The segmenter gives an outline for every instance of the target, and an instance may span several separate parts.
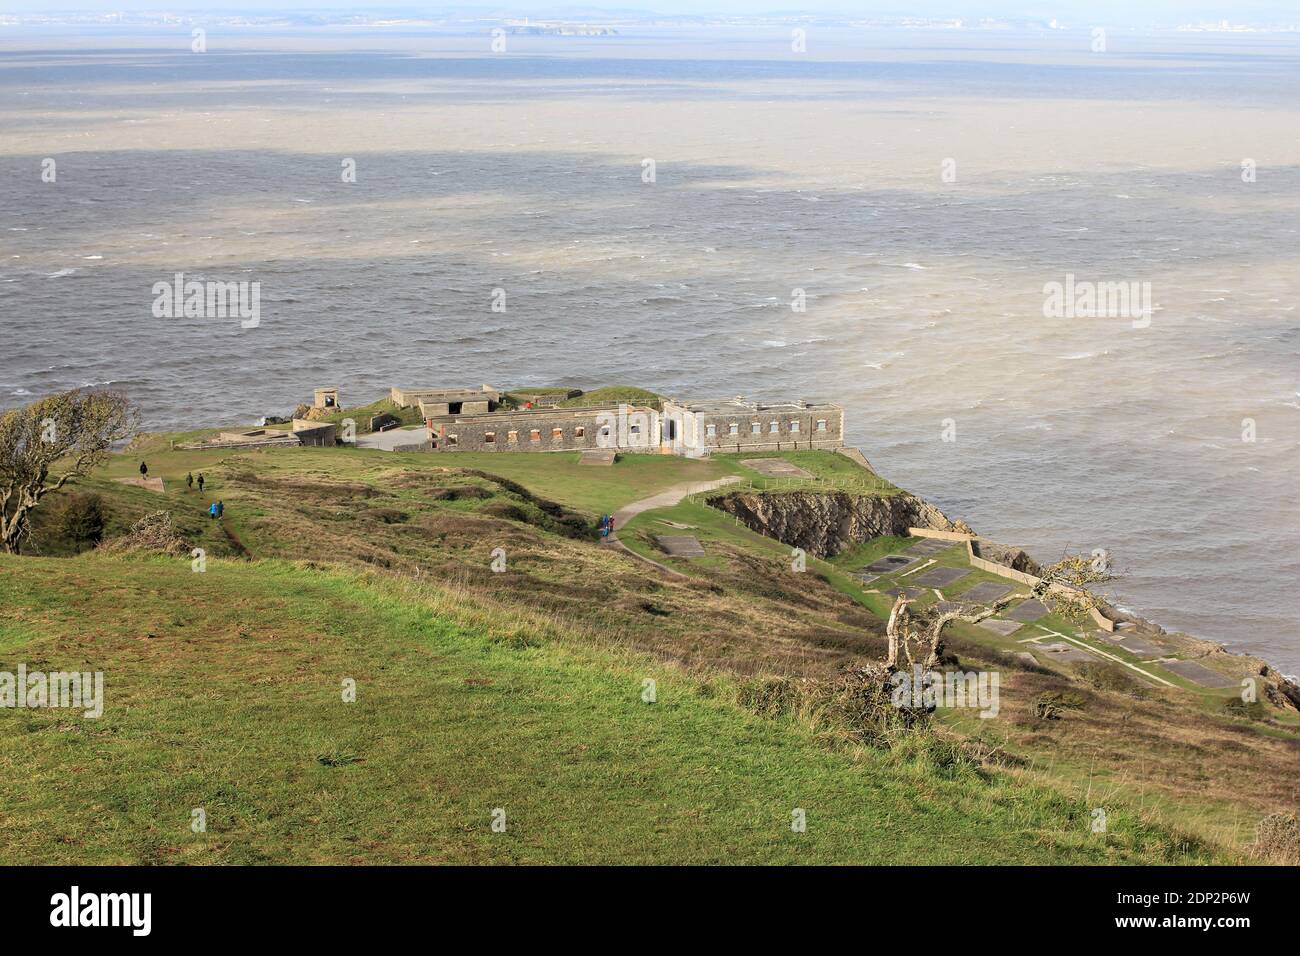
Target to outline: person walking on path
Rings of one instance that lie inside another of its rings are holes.
[[[218,512],[217,503],[213,502],[209,508],[209,512],[210,518],[215,519],[218,517]]]
[[[146,464],[143,460],[140,464],[139,469],[142,478],[147,478],[148,469]]]
[[[224,504],[222,500],[218,500],[216,504],[216,514],[219,520],[223,516],[224,512]]]
[[[194,479],[192,472],[187,472],[186,479],[187,489],[192,490]]]
[[[204,475],[200,473],[197,478],[198,489],[201,495],[204,489],[205,479]]]

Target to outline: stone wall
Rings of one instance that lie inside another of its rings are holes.
[[[983,540],[973,535],[948,531],[939,531],[925,528],[911,527],[907,532],[913,535],[965,542],[970,566],[1032,587],[1040,584],[1043,578],[997,561],[993,561],[981,556],[981,552],[989,552],[1005,559],[1011,556],[1025,555],[1023,551]],[[1115,622],[1097,607],[1092,607],[1088,609],[1089,618],[1102,630],[1113,632],[1116,628]],[[1051,584],[1048,589],[1053,593],[1070,594],[1075,590],[1060,584]]]
[[[485,398],[478,398],[468,400],[454,401],[422,400],[418,403],[422,416],[427,419],[432,417],[455,416],[486,415],[495,408],[494,404]]]
[[[176,449],[187,450],[220,449],[227,450],[247,450],[271,448],[301,447],[301,442],[294,436],[284,432],[284,438],[272,440],[243,440],[233,439],[229,440],[221,439],[176,444]]]
[[[479,451],[534,452],[587,450],[615,446],[622,451],[635,451],[635,447],[618,445],[618,408],[587,408],[539,409],[460,417],[450,416],[430,418],[428,422],[433,449],[438,452]],[[657,446],[649,443],[644,450],[657,450]],[[646,440],[652,442],[655,436],[651,435]],[[643,431],[651,431],[652,424]]]
[[[698,411],[687,410],[679,416],[672,412],[682,424],[678,426],[684,433],[679,440],[686,446],[716,452],[771,451],[821,449],[834,450],[843,446],[843,410],[837,406],[783,406],[751,408],[738,406],[733,409]],[[665,415],[669,415],[671,407],[665,407]]]
[[[298,438],[302,445],[314,447],[332,447],[335,443],[337,427],[334,423],[329,423],[299,419],[294,419],[291,428],[294,436]]]
[[[485,384],[478,389],[466,388],[411,388],[391,387],[390,392],[390,399],[400,408],[414,407],[423,402],[445,405],[452,402],[483,401],[489,402],[494,406],[500,402],[500,390]]]
[[[423,402],[421,406],[435,451],[471,450],[482,451],[563,451],[608,448],[619,450],[701,455],[713,452],[819,450],[836,450],[843,447],[843,409],[837,405],[793,403],[762,405],[715,403],[687,406],[665,401],[662,413],[650,407],[627,405],[587,407],[496,410],[487,415],[484,409],[464,407],[460,413],[448,413],[448,405]]]

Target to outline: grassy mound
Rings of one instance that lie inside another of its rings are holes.
[[[629,386],[610,386],[591,391],[572,399],[568,399],[560,403],[560,407],[583,407],[623,403],[637,405],[646,405],[660,411],[662,407],[662,397],[655,393],[645,389]]]

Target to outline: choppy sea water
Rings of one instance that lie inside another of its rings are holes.
[[[345,401],[374,399],[391,385],[635,383],[681,397],[827,397],[846,405],[849,436],[885,474],[987,534],[1050,560],[1063,550],[1107,548],[1124,574],[1115,591],[1125,607],[1300,672],[1300,520],[1297,515],[1300,229],[1300,40],[1123,38],[1110,59],[1090,57],[1062,37],[837,36],[802,61],[770,35],[647,34],[610,39],[522,38],[505,57],[487,55],[478,37],[415,34],[323,43],[288,35],[234,38],[194,57],[178,35],[4,38],[0,44],[0,408],[71,385],[110,384],[130,391],[154,428],[198,427],[285,413],[319,385],[340,385]],[[152,317],[152,286],[180,272],[191,278],[260,282],[262,323]],[[1147,328],[1124,318],[1044,318],[1044,283],[1080,280],[1151,282],[1154,310]],[[56,182],[41,182],[43,159],[55,159]],[[355,160],[357,182],[342,182],[342,160]],[[495,289],[505,290],[505,312],[491,311]]]

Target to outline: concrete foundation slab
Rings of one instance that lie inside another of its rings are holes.
[[[1044,604],[1036,599],[1030,599],[1020,604],[1005,615],[1008,619],[1025,623],[1037,620],[1048,614],[1049,610]]]
[[[655,539],[658,546],[669,555],[676,557],[698,557],[705,556],[706,552],[697,538],[693,536],[681,535],[656,535]]]
[[[862,570],[879,574],[895,572],[904,569],[917,562],[919,558],[902,555],[888,555],[869,564]]]
[[[128,478],[115,479],[119,483],[141,487],[154,492],[165,493],[163,479],[157,478],[130,477]]]
[[[964,577],[971,572],[967,569],[948,567],[936,567],[919,574],[916,579],[916,583],[930,587],[942,588]]]
[[[1099,632],[1097,636],[1101,639],[1117,647],[1123,648],[1140,657],[1147,658],[1156,658],[1168,653],[1168,649],[1153,644],[1141,638],[1133,636],[1121,637],[1103,632]]]
[[[925,589],[914,587],[895,587],[886,589],[885,593],[889,594],[895,597],[905,594],[909,599],[914,599],[919,597],[925,593]]]
[[[934,607],[938,613],[947,613],[952,611],[971,612],[976,611],[976,606],[959,601],[954,601],[944,600],[936,603]]]
[[[1238,682],[1195,661],[1176,660],[1163,662],[1160,666],[1199,685],[1209,688],[1223,688],[1237,686]]]
[[[978,626],[1003,636],[1008,636],[1018,630],[1023,626],[1020,622],[989,618],[978,623]]]
[[[989,603],[1003,597],[1013,591],[1013,586],[991,581],[985,581],[975,585],[959,596],[963,600],[978,603]]]
[[[1097,656],[1075,645],[1062,642],[1037,645],[1038,650],[1045,653],[1048,659],[1059,660],[1074,663],[1082,663],[1100,660]]]

